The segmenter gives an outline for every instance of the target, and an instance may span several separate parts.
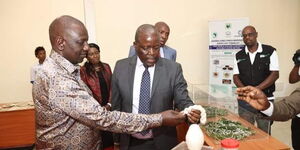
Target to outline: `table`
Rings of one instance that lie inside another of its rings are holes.
[[[21,103],[0,104],[0,149],[9,148],[20,147],[24,147],[33,145],[35,142],[35,114],[34,107],[32,102],[23,102]]]
[[[257,133],[255,135],[250,137],[245,140],[240,141],[240,144],[239,149],[242,150],[291,150],[288,146],[274,138],[245,120],[241,118],[237,115],[232,113],[229,113],[225,118],[231,120],[237,121],[248,127],[249,127]],[[184,123],[178,126],[177,127],[178,141],[181,142],[185,140],[185,136],[188,129],[188,125]],[[218,141],[210,137],[204,132],[205,141],[205,145],[212,146],[215,150],[219,150],[221,147]],[[210,120],[209,118],[208,121]]]
[[[245,126],[249,127],[256,132],[255,135],[249,137],[244,140],[240,141],[240,144],[239,149],[242,150],[286,150],[290,150],[290,148],[288,146],[281,142],[276,139],[250,123],[236,115],[231,113],[229,113],[228,116],[224,117],[225,118],[231,120],[237,121],[241,123]],[[221,148],[219,143],[215,140],[205,134],[205,142],[209,145],[217,149]]]

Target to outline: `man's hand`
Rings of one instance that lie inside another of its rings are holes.
[[[238,96],[237,98],[240,100],[243,100],[250,104],[253,107],[258,110],[265,110],[270,107],[270,104],[266,96],[260,89],[251,86],[247,86],[245,87],[237,88],[237,92]]]
[[[165,126],[175,126],[184,122],[185,122],[186,116],[182,113],[171,110],[166,110],[168,111],[165,111],[161,113],[163,118],[163,120],[162,125]]]
[[[193,108],[191,112],[187,114],[188,120],[190,123],[195,124],[199,123],[200,119],[201,112],[199,111],[201,110],[194,109]]]
[[[108,105],[102,106],[108,111],[112,110],[111,109],[111,106],[107,104]]]

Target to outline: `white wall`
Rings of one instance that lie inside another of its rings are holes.
[[[96,27],[96,35],[98,43],[102,50],[102,61],[109,63],[113,69],[116,60],[127,57],[129,48],[133,41],[136,28],[140,25],[146,23],[152,24],[158,21],[164,21],[168,23],[171,29],[171,33],[167,44],[176,49],[178,54],[177,61],[182,64],[185,76],[188,81],[192,83],[203,84],[208,84],[208,20],[249,17],[250,23],[255,26],[259,34],[259,41],[276,47],[278,51],[280,64],[280,77],[278,81],[281,94],[286,95],[290,93],[297,85],[288,85],[288,75],[293,65],[291,58],[295,50],[300,48],[300,0],[228,0],[224,1],[218,0],[150,0],[94,0],[95,5]],[[83,0],[45,0],[41,1],[37,0],[0,0],[0,31],[1,35],[0,40],[2,47],[0,58],[0,68],[2,72],[0,76],[0,103],[31,100],[31,86],[29,82],[29,68],[36,60],[33,52],[35,47],[41,45],[45,46],[49,55],[50,46],[48,35],[48,26],[53,19],[64,14],[71,15],[83,21],[84,13]]]
[[[0,43],[1,47],[0,62],[0,68],[1,72],[0,77],[0,103],[19,101],[27,101],[32,99],[31,92],[30,75],[30,67],[37,62],[34,53],[34,49],[38,46],[43,45],[47,50],[47,54],[49,54],[51,48],[48,36],[48,28],[51,22],[57,17],[64,14],[69,14],[81,20],[84,18],[83,9],[83,4],[82,0],[41,0],[0,0]]]
[[[279,56],[280,66],[280,77],[277,82],[279,91],[277,95],[281,96],[289,94],[296,85],[288,85],[288,75],[293,65],[291,58],[295,50],[300,48],[300,27],[300,0],[228,0],[224,1],[216,0],[190,0],[186,1],[170,0],[153,0],[149,1],[143,0],[128,0],[124,1],[112,0],[103,0],[101,1],[95,1],[96,15],[97,38],[103,50],[104,60],[113,66],[116,60],[127,56],[129,47],[133,41],[136,28],[140,25],[146,23],[154,23],[162,20],[168,23],[171,28],[171,33],[167,45],[177,49],[178,55],[178,61],[183,65],[184,75],[188,81],[197,84],[208,84],[208,20],[248,17],[250,20],[250,24],[254,25],[259,33],[258,40],[264,43],[269,44],[277,48]]]

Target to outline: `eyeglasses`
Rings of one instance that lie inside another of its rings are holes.
[[[245,38],[248,36],[249,37],[253,37],[258,33],[254,32],[251,32],[253,33],[242,34],[242,37]]]
[[[91,57],[97,55],[101,54],[99,53],[101,52],[96,52],[92,53],[88,53],[87,56]]]
[[[138,46],[142,49],[140,50],[144,50],[143,51],[148,53],[150,50],[157,51],[160,49],[160,46],[150,47],[144,47]]]

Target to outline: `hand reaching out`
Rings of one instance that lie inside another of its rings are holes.
[[[186,116],[182,113],[171,110],[166,110],[168,111],[165,111],[161,113],[163,118],[163,122],[162,125],[167,126],[175,126],[184,122],[185,122]]]
[[[260,89],[251,86],[247,86],[245,87],[237,88],[238,99],[241,100],[243,100],[250,104],[253,107],[258,110],[267,110],[265,109],[269,108],[270,104],[266,96]]]

